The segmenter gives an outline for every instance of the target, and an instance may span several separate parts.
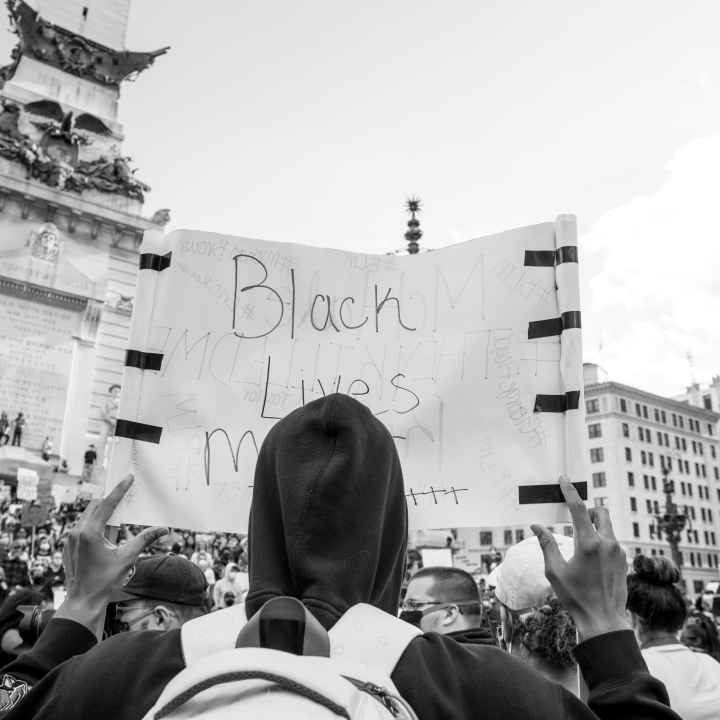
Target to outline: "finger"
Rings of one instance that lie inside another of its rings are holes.
[[[552,533],[545,527],[538,525],[531,525],[531,529],[538,539],[544,557],[545,565],[545,573],[547,578],[556,577],[558,572],[564,565],[565,561],[559,549],[556,541]]]
[[[574,529],[574,536],[577,540],[589,538],[595,533],[586,507],[574,486],[566,476],[560,476],[559,481],[561,489],[572,518]]]
[[[123,547],[124,555],[130,558],[134,561],[141,552],[160,538],[169,532],[169,528],[147,528],[134,537]]]
[[[100,526],[100,530],[102,531],[118,505],[131,486],[134,480],[133,475],[128,475],[123,478],[103,500],[96,507],[94,515],[94,519]]]
[[[591,510],[591,518],[599,534],[606,538],[614,540],[616,539],[609,512],[607,508],[600,506]]]

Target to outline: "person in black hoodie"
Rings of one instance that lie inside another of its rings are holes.
[[[250,589],[245,603],[248,619],[270,598],[289,595],[301,600],[327,630],[353,605],[364,602],[396,615],[404,571],[407,530],[407,509],[399,460],[391,435],[369,410],[350,397],[334,394],[295,411],[275,425],[262,445],[256,469],[249,528]],[[548,681],[503,651],[487,646],[480,658],[453,640],[435,633],[420,635],[406,648],[392,675],[393,683],[422,720],[471,719],[526,720],[536,718],[675,719],[663,684],[650,676],[625,618],[625,557],[614,538],[606,511],[598,515],[596,532],[582,502],[570,482],[560,481],[574,520],[577,543],[576,557],[565,563],[547,529],[536,527],[556,594],[574,616],[583,641],[575,652],[590,692],[588,707],[563,688]],[[184,667],[180,631],[123,633],[93,647],[100,631],[106,603],[114,587],[122,583],[144,545],[153,542],[162,531],[149,530],[118,549],[109,546],[102,535],[105,523],[133,480],[128,476],[103,501],[93,503],[68,538],[66,568],[70,578],[68,596],[33,650],[1,671],[18,695],[20,682],[26,685],[25,697],[6,715],[10,720],[103,717],[125,720],[140,718],[151,708],[167,683]]]
[[[438,632],[463,644],[472,650],[475,645],[497,645],[496,636],[490,630],[486,620],[483,616],[478,586],[472,576],[461,568],[447,567],[428,567],[420,570],[411,578],[401,607],[401,618],[417,626],[425,632]]]

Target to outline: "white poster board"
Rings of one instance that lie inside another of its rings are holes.
[[[16,496],[18,500],[22,500],[33,501],[37,499],[39,477],[36,471],[26,468],[18,468],[17,473],[17,489]]]
[[[422,548],[420,551],[423,562],[423,567],[453,567],[453,561],[452,550],[449,548]]]
[[[214,530],[246,531],[257,452],[272,424],[303,404],[336,391],[352,395],[382,420],[395,440],[403,468],[411,527],[445,527],[553,522],[564,516],[556,477],[565,471],[576,481],[583,481],[584,415],[575,217],[561,215],[556,221],[510,231],[415,256],[375,256],[190,231],[145,236],[111,472],[110,488],[130,471],[137,479],[112,521]]]

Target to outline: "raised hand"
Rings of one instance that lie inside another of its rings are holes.
[[[100,638],[106,605],[114,589],[123,584],[129,576],[140,553],[160,537],[169,531],[165,528],[149,528],[134,537],[121,547],[117,547],[107,541],[104,535],[105,525],[135,479],[129,474],[104,499],[91,501],[74,528],[68,532],[64,550],[67,594],[65,601],[56,614],[58,618],[71,619],[84,625]]]
[[[558,598],[575,621],[581,639],[586,640],[596,635],[630,628],[625,612],[627,593],[627,560],[624,552],[615,537],[609,514],[605,507],[594,508],[591,516],[575,488],[567,478],[560,477],[560,486],[571,514],[574,528],[575,554],[569,561],[565,561],[552,534],[548,529],[538,525],[530,526],[540,542],[545,562],[545,574]]]

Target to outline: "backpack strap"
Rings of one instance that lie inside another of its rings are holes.
[[[236,639],[240,631],[247,623],[244,602],[218,611],[212,612],[187,622],[180,628],[181,644],[185,665],[189,666],[208,655],[224,650],[234,648]]]
[[[381,670],[390,678],[400,658],[412,640],[423,634],[420,629],[394,616],[368,604],[361,603],[351,607],[329,631],[331,648],[330,657],[345,660]]]

